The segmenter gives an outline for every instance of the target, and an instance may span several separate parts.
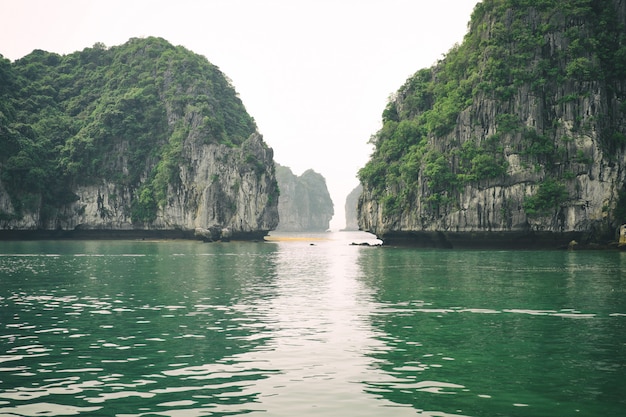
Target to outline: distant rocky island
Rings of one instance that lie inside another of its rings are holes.
[[[278,192],[272,149],[267,146],[227,77],[204,57],[159,38],[151,38],[133,39],[122,45],[108,48],[101,44],[65,56],[38,50],[14,62],[0,59],[0,237],[161,236],[199,237],[210,240],[223,238],[260,238],[278,225]]]
[[[284,232],[324,232],[328,230],[330,222],[334,214],[334,206],[328,190],[325,178],[320,174],[310,169],[298,176],[293,173],[289,167],[276,164],[276,177],[280,193],[278,204],[279,222],[276,230]]]
[[[358,223],[358,212],[357,210],[359,198],[363,191],[363,187],[359,184],[350,192],[346,198],[345,205],[345,231],[355,231],[359,230]]]
[[[626,3],[615,0],[588,2],[555,0],[532,2],[485,0],[475,5],[465,38],[432,67],[419,70],[392,96],[382,115],[383,126],[373,137],[374,153],[358,174],[364,190],[358,204],[359,228],[374,233],[386,243],[444,247],[563,247],[574,241],[587,246],[609,244],[616,239],[616,229],[626,221]]]

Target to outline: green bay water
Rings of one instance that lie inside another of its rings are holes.
[[[350,242],[376,242],[364,233],[339,232],[310,236],[279,235],[267,242],[202,243],[193,241],[66,241],[0,242],[0,416],[363,416],[626,416],[626,253],[597,251],[465,251],[356,246]]]

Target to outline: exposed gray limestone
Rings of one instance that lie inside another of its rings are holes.
[[[131,203],[133,194],[137,189],[103,180],[97,184],[77,186],[73,191],[78,197],[77,201],[66,206],[43,225],[39,213],[29,213],[18,220],[2,221],[2,229],[37,230],[76,230],[109,231],[114,230],[181,231],[193,235],[195,230],[217,227],[220,233],[212,238],[224,236],[223,229],[228,228],[227,238],[257,237],[275,228],[278,222],[277,192],[273,166],[273,151],[265,145],[260,134],[253,134],[239,148],[218,144],[203,145],[194,140],[185,146],[183,162],[179,168],[179,180],[169,185],[167,192],[167,205],[158,208],[156,220],[148,224],[136,224],[131,219]],[[13,208],[5,193],[0,191],[0,207],[4,212],[11,213]]]

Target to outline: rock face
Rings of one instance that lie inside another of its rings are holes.
[[[0,237],[32,236],[163,236],[198,237],[206,240],[259,238],[276,227],[278,220],[278,193],[272,150],[266,145],[225,76],[205,59],[180,47],[174,47],[162,39],[133,39],[123,46],[106,49],[101,45],[64,57],[39,51],[13,64],[16,74],[28,74],[33,61],[48,80],[51,97],[41,100],[47,104],[20,108],[21,94],[40,85],[39,76],[30,74],[30,79],[15,77],[14,92],[15,120],[3,119],[0,127],[21,145],[9,149],[0,159]],[[99,81],[99,73],[109,77],[101,83],[85,84],[85,76]],[[24,127],[36,118],[44,118],[45,126]],[[59,135],[58,145],[49,142],[49,136]],[[42,155],[38,166],[35,151]],[[68,124],[50,122],[50,117]],[[75,78],[66,86],[68,76]],[[5,79],[13,74],[4,71]],[[45,168],[48,172],[36,177]]]
[[[297,177],[289,168],[276,164],[276,176],[280,192],[278,207],[280,221],[276,230],[287,232],[326,232],[329,228],[329,223],[334,213],[334,207],[328,191],[325,179],[322,175],[309,169]]]
[[[360,184],[356,187],[350,192],[346,198],[345,207],[345,219],[346,223],[345,230],[352,231],[359,230],[358,225],[358,220],[357,209],[359,198],[363,191],[363,187]]]
[[[583,243],[606,242],[614,239],[614,230],[626,220],[626,54],[626,3],[616,0],[591,3],[546,1],[537,6],[520,6],[508,1],[486,0],[476,6],[464,42],[451,50],[445,58],[432,68],[419,71],[398,91],[383,114],[383,127],[375,137],[375,153],[359,175],[365,188],[358,207],[360,228],[374,233],[386,243],[407,243],[428,246],[452,247],[467,246],[563,246],[573,239]]]
[[[258,238],[274,228],[278,219],[276,205],[269,201],[276,193],[276,184],[271,170],[259,172],[259,166],[269,166],[273,163],[271,150],[264,143],[260,135],[254,134],[238,148],[232,148],[221,144],[203,145],[191,142],[182,153],[186,163],[180,167],[179,178],[175,185],[168,185],[167,204],[159,208],[154,220],[139,226],[134,222],[128,208],[132,206],[134,191],[130,188],[106,181],[93,185],[78,186],[74,190],[79,199],[61,211],[49,229],[78,230],[134,230],[138,229],[193,232],[198,236],[207,240],[221,240],[221,232],[224,228],[230,229],[233,238]],[[207,235],[205,231],[217,228],[220,232]],[[256,159],[254,164],[247,162],[252,156]],[[32,225],[24,224],[23,229]]]

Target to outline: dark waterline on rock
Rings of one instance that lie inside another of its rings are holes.
[[[0,241],[5,240],[117,240],[142,239],[173,239],[196,240],[203,240],[196,236],[194,230],[157,230],[135,229],[130,230],[78,229],[73,230],[0,230]],[[229,240],[246,241],[261,241],[270,231],[255,231],[247,233],[240,232],[232,235]]]

